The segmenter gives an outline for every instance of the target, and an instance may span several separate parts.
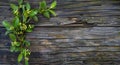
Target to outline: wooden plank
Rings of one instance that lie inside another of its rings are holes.
[[[57,39],[55,38],[62,39],[106,39],[111,37],[113,39],[115,37],[119,39],[119,35],[118,37],[119,31],[119,27],[99,27],[85,28],[79,28],[81,27],[77,28],[40,28],[38,27],[37,29],[36,27],[32,33],[28,33],[28,34],[27,38],[32,39],[38,39],[36,38],[41,39]]]
[[[119,41],[107,40],[106,42],[102,39],[91,40],[89,39],[86,40],[82,39],[76,39],[78,40],[72,39],[49,39],[51,40],[43,39],[39,40],[41,39],[34,39],[30,41],[31,43],[31,45],[36,46],[42,46],[49,45],[47,46],[51,45],[59,47],[98,47],[96,46],[108,47],[115,46],[116,47],[120,46]]]
[[[73,23],[79,22],[86,21],[90,23],[98,23],[114,25],[119,24],[119,22],[118,24],[120,18],[119,13],[120,15],[119,9],[120,11],[120,6],[116,5],[113,5],[119,3],[120,1],[104,1],[106,2],[100,1],[82,1],[82,2],[78,0],[79,1],[64,1],[64,4],[63,2],[58,0],[58,7],[57,7],[58,9],[56,10],[58,17],[53,19],[53,18],[49,20],[43,19],[40,21],[44,20],[45,21],[39,24],[40,25],[54,25],[61,24],[61,25]],[[11,7],[7,6],[2,5],[0,8],[1,14],[0,21],[7,20],[9,20],[9,22],[12,18],[12,16],[10,12],[11,12],[10,9],[10,8]],[[77,18],[78,21],[74,20],[70,20],[75,18],[76,18]],[[7,2],[1,1],[0,2],[4,4],[5,3]],[[38,2],[38,0],[33,1],[36,2]],[[48,1],[48,2],[52,2],[50,1],[52,0]],[[35,4],[37,3],[33,3],[31,4]],[[12,1],[14,0],[10,0]],[[31,2],[33,2],[32,0]],[[36,7],[35,5],[34,7]],[[87,4],[84,4],[85,3]],[[107,7],[108,6],[110,7]],[[80,20],[82,21],[79,21]]]
[[[28,33],[27,39],[30,40],[31,44],[30,50],[32,51],[30,58],[30,65],[81,65],[93,65],[97,64],[106,65],[119,65],[120,63],[120,58],[119,60],[120,54],[120,45],[119,41],[120,37],[119,33],[120,31],[120,22],[119,24],[120,18],[120,7],[119,5],[120,1],[118,0],[107,0],[103,1],[97,0],[57,0],[58,3],[56,11],[57,13],[57,17],[53,17],[48,20],[49,19],[44,18],[40,15],[39,17],[40,22],[35,25],[36,27],[32,33]],[[1,41],[0,45],[0,59],[0,65],[17,65],[16,59],[18,54],[16,53],[11,53],[9,50],[10,42],[7,36],[5,36],[5,30],[1,23],[4,20],[8,20],[8,21],[12,20],[13,15],[12,17],[11,11],[9,5],[11,3],[16,3],[16,0],[1,0],[0,3],[0,30],[0,43]],[[38,6],[38,2],[42,0],[27,0],[25,1],[29,1],[33,8],[39,7]],[[47,0],[48,5],[53,0]],[[22,63],[19,65],[23,65]]]
[[[104,52],[98,53],[100,52],[92,53],[94,52],[90,53],[92,52],[88,53],[89,52],[85,53],[73,53],[75,54],[71,53],[64,53],[60,54],[62,53],[58,54],[56,55],[58,56],[54,55],[47,55],[45,54],[41,55],[41,54],[36,56],[37,58],[34,58],[35,56],[33,57],[31,57],[30,62],[30,63],[41,64],[50,64],[48,63],[54,64],[58,63],[58,64],[62,62],[66,64],[73,63],[78,62],[76,61],[82,62],[83,61],[88,63],[93,62],[97,62],[97,63],[101,62],[102,63],[107,62],[105,63],[109,62],[107,63],[112,62],[117,62],[117,59],[119,61],[118,57],[116,57],[120,54],[116,53],[111,53],[112,52],[108,53],[109,52],[102,53]],[[16,62],[15,58],[16,60],[15,56],[17,55],[11,55],[13,56],[8,55],[6,59],[8,59],[8,58],[13,60],[8,60],[9,63],[15,63]],[[115,56],[109,56],[109,53],[110,55],[115,54]],[[39,62],[42,61],[44,62]],[[39,58],[37,57],[41,57]],[[2,59],[1,61],[3,61]],[[6,63],[5,61],[4,63]],[[4,58],[5,60],[5,57]]]
[[[94,27],[92,28],[35,28],[33,32],[28,34],[27,39],[31,41],[33,46],[33,48],[32,46],[33,51],[39,52],[39,50],[43,48],[44,50],[44,47],[48,46],[49,48],[53,49],[53,50],[58,48],[62,49],[63,48],[67,49],[66,51],[70,50],[69,49],[73,50],[77,48],[81,48],[79,49],[78,50],[82,51],[82,48],[81,50],[82,47],[84,52],[86,49],[86,51],[91,48],[93,52],[95,48],[96,49],[100,47],[100,50],[104,49],[102,50],[106,51],[108,47],[108,50],[112,51],[110,50],[114,49],[113,50],[117,48],[119,48],[120,44],[119,43],[119,35],[118,37],[119,31],[119,26],[118,28],[114,27]],[[4,44],[8,44],[7,42],[9,41],[4,41],[1,47],[3,47],[2,49],[4,49],[4,45]],[[5,30],[4,32],[0,32],[3,33],[0,35],[4,35]],[[45,49],[47,50],[45,51],[51,51],[49,50]]]

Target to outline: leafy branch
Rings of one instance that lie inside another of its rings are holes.
[[[29,57],[31,53],[30,49],[29,51],[30,43],[27,39],[26,41],[26,33],[29,33],[33,31],[34,27],[34,25],[29,22],[33,19],[34,21],[38,21],[38,14],[40,14],[47,18],[50,18],[51,13],[54,16],[56,16],[56,12],[55,14],[54,9],[56,8],[57,2],[55,1],[52,2],[50,6],[47,6],[47,4],[45,0],[43,0],[43,1],[39,3],[39,8],[37,9],[32,9],[30,5],[30,3],[26,2],[23,1],[25,0],[18,0],[18,5],[12,4],[10,4],[11,10],[12,8],[12,12],[14,16],[14,17],[11,22],[5,21],[2,22],[3,25],[6,29],[7,30],[5,34],[8,35],[11,40],[11,44],[10,48],[11,52],[19,52],[18,59],[19,64],[23,59],[25,61],[25,65],[29,65],[28,60],[29,62]]]

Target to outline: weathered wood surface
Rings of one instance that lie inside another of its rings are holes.
[[[56,8],[57,16],[58,17],[53,17],[49,19],[44,18],[40,18],[40,20],[36,25],[36,27],[32,33],[28,33],[27,35],[27,39],[31,42],[31,46],[30,49],[32,52],[30,59],[30,65],[119,65],[120,63],[120,14],[120,1],[118,0],[56,0],[58,1],[57,10]],[[11,3],[16,3],[16,0],[0,0],[0,49],[0,65],[18,65],[16,61],[17,57],[17,53],[11,53],[9,50],[10,42],[7,36],[5,36],[5,30],[3,26],[1,24],[2,21],[6,19],[10,21],[11,19],[12,21],[12,16],[11,11],[9,5]],[[39,7],[38,6],[38,1],[42,1],[40,0],[25,0],[31,3],[33,8]],[[52,2],[52,0],[47,0],[48,3]],[[43,16],[38,16],[41,17]]]

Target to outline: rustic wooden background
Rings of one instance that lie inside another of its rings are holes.
[[[30,49],[32,52],[30,59],[30,65],[120,65],[120,0],[57,0],[58,3],[56,11],[57,13],[57,17],[53,17],[49,19],[44,18],[41,16],[38,17],[40,18],[39,23],[36,24],[36,29],[35,27],[34,32],[30,33],[27,34],[27,39],[32,42],[31,43],[31,47]],[[2,20],[9,20],[9,22],[12,18],[11,10],[9,6],[10,3],[16,3],[16,0],[0,0],[0,60],[0,65],[18,65],[16,61],[17,55],[17,53],[11,53],[9,50],[10,43],[9,38],[3,33],[5,33],[5,29],[1,24]],[[43,0],[25,0],[30,2],[31,3],[33,8],[34,8],[38,7],[38,2]],[[52,2],[52,0],[47,0],[48,4]],[[22,64],[23,63],[19,64],[22,65]]]

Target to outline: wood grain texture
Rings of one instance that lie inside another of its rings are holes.
[[[39,22],[34,26],[36,27],[32,33],[28,33],[26,39],[27,39],[31,42],[31,46],[30,49],[32,52],[30,58],[30,65],[119,65],[120,63],[120,21],[120,1],[118,0],[57,0],[58,4],[57,5],[56,11],[57,13],[57,17],[53,17],[49,19],[43,18],[43,16],[39,15]],[[9,6],[10,3],[16,3],[16,0],[0,0],[0,49],[0,65],[19,65],[16,61],[18,53],[13,53],[9,51],[10,41],[8,37],[3,33],[5,33],[5,29],[2,25],[1,23],[4,19],[5,20],[11,21],[13,16],[11,12],[11,10]],[[24,1],[29,1],[33,8],[37,8],[38,7],[38,3],[43,0],[26,0]],[[47,0],[47,3],[49,4],[54,0]],[[19,64],[23,65],[23,63]]]

